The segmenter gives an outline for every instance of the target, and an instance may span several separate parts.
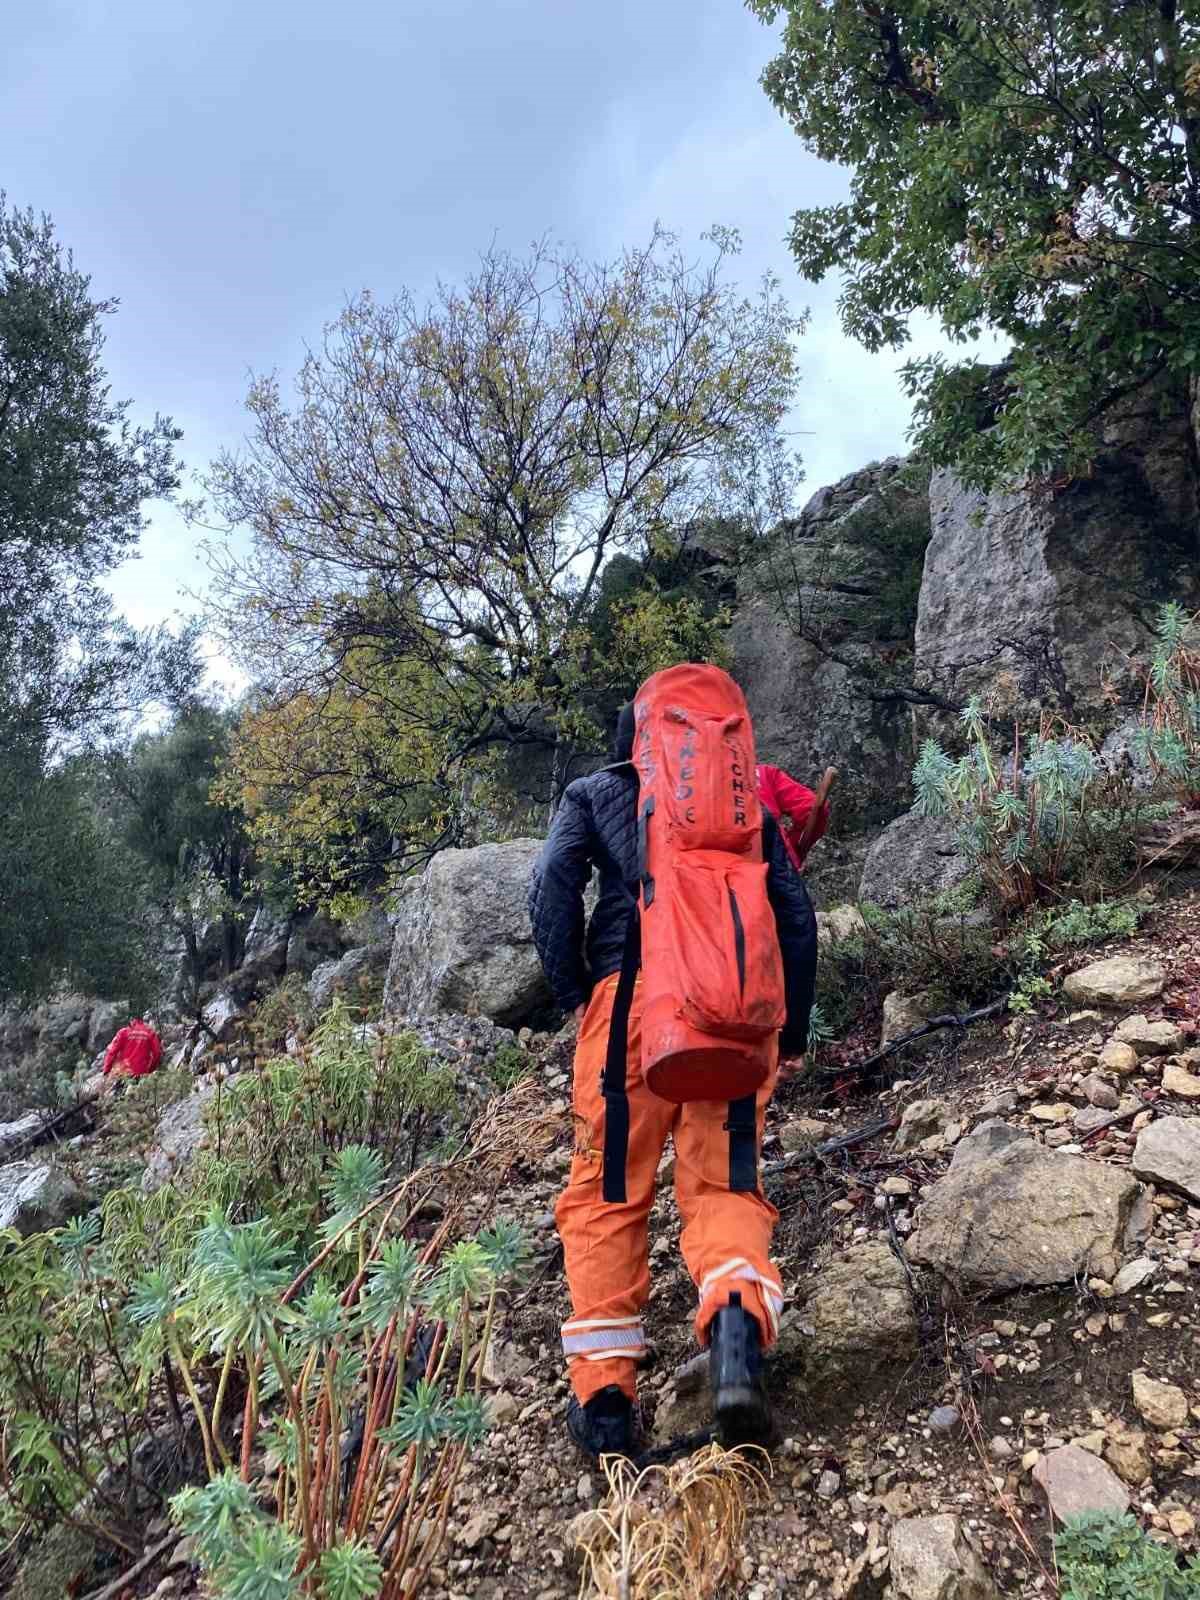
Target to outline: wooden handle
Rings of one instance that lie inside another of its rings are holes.
[[[796,841],[795,847],[799,860],[803,863],[815,839],[822,808],[825,804],[838,774],[836,768],[831,766],[826,768],[816,791],[815,801],[807,819],[802,833]]]

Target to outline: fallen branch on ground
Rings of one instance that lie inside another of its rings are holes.
[[[137,1579],[163,1554],[179,1542],[181,1537],[179,1531],[173,1531],[148,1550],[134,1565],[126,1570],[121,1576],[101,1589],[93,1592],[83,1600],[116,1600],[117,1596],[124,1594],[132,1583]]]
[[[827,1081],[834,1081],[853,1074],[862,1077],[873,1076],[876,1069],[907,1045],[931,1034],[949,1028],[962,1029],[974,1023],[1002,1013],[1008,1007],[1008,994],[985,1005],[960,1015],[946,1014],[927,1019],[922,1025],[895,1039],[879,1051],[860,1062],[847,1064],[835,1069],[829,1069],[817,1075]]]
[[[16,1142],[5,1157],[8,1161],[20,1159],[24,1154],[50,1139],[77,1115],[92,1108],[95,1103],[90,1099],[80,1101],[58,1113],[39,1127]]]
[[[867,1142],[883,1133],[892,1131],[899,1126],[898,1118],[891,1117],[878,1120],[857,1130],[829,1139],[806,1150],[796,1151],[779,1160],[763,1164],[762,1171],[765,1176],[793,1169],[809,1162],[819,1162],[826,1157]]]

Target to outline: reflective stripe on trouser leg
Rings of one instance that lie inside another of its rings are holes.
[[[579,1358],[596,1361],[617,1358],[638,1359],[646,1353],[643,1324],[640,1317],[606,1319],[574,1320],[564,1323],[562,1329],[562,1343],[564,1354],[569,1358]]]
[[[728,1303],[729,1290],[736,1285],[752,1285],[757,1291],[757,1297],[764,1311],[769,1331],[769,1338],[765,1343],[773,1343],[778,1336],[779,1321],[783,1306],[782,1286],[777,1279],[756,1269],[744,1258],[734,1256],[705,1275],[699,1287],[701,1317],[710,1298],[717,1301],[717,1309]]]

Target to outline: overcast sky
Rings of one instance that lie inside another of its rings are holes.
[[[763,95],[757,77],[773,49],[772,33],[730,0],[341,0],[38,0],[11,8],[0,65],[0,181],[12,203],[48,211],[100,296],[119,295],[122,310],[109,324],[107,359],[114,390],[146,415],[162,409],[184,427],[184,456],[192,469],[244,434],[243,400],[250,373],[277,369],[285,380],[348,296],[367,286],[380,296],[461,275],[492,239],[519,251],[543,233],[597,256],[645,238],[656,218],[692,242],[714,220],[740,228],[745,247],[736,269],[748,290],[772,268],[797,308],[810,305],[814,318],[801,350],[803,391],[794,422],[811,489],[903,446],[909,414],[895,374],[897,356],[869,356],[839,334],[835,283],[802,283],[783,242],[791,210],[841,194],[845,176],[809,157]],[[171,511],[157,509],[141,558],[116,574],[112,587],[126,613],[141,625],[188,607],[180,592],[205,582],[194,537]]]

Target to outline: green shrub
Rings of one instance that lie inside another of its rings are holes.
[[[989,899],[1006,916],[1072,889],[1076,899],[1088,900],[1101,896],[1127,874],[1134,857],[1134,834],[1147,805],[1125,774],[1105,767],[1089,737],[1051,717],[1044,717],[1037,734],[1026,740],[1018,727],[1011,751],[1003,752],[995,745],[980,701],[973,697],[960,715],[968,746],[964,754],[954,759],[934,740],[926,741],[913,774],[918,810],[926,816],[947,818],[955,825],[959,846],[973,866]]]
[[[1200,807],[1200,651],[1197,647],[1197,618],[1175,602],[1161,607],[1156,624],[1152,661],[1140,670],[1146,686],[1141,725],[1135,737],[1135,748],[1153,773],[1188,808]]]
[[[1149,1539],[1132,1515],[1115,1516],[1107,1513],[1091,1513],[1069,1520],[1054,1540],[1061,1578],[1061,1600],[1196,1600],[1200,1595],[1200,1558],[1193,1558],[1181,1568],[1173,1549]]]
[[[200,1220],[216,1205],[238,1221],[269,1214],[284,1237],[301,1250],[315,1238],[329,1166],[344,1147],[361,1146],[377,1155],[387,1176],[403,1176],[459,1125],[455,1077],[410,1034],[372,1037],[342,1002],[336,1000],[315,1032],[296,1054],[268,1061],[259,1072],[244,1072],[229,1080],[206,1110],[207,1144],[173,1180],[150,1196],[133,1187],[111,1194],[105,1202],[106,1232],[122,1272],[131,1276],[160,1260],[177,1272]]]
[[[489,1079],[502,1091],[507,1090],[530,1072],[531,1060],[527,1052],[514,1043],[507,1043],[500,1046],[485,1066]]]

